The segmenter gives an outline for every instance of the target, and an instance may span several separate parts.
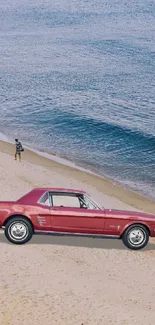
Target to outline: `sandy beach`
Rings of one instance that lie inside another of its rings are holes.
[[[80,325],[141,324],[154,325],[155,313],[154,307],[155,295],[155,284],[154,269],[155,247],[154,241],[150,240],[149,245],[143,250],[139,252],[131,251],[125,248],[121,241],[113,240],[66,238],[43,236],[36,236],[27,244],[20,247],[9,244],[1,232],[0,237],[1,263],[0,267],[1,271],[0,292],[1,296],[0,305],[0,324],[5,325]],[[41,156],[29,150],[24,151],[22,163],[14,160],[14,145],[0,141],[0,200],[15,200],[34,187],[64,187],[84,189],[97,201],[104,207],[111,208],[138,210],[155,213],[155,203],[140,195],[124,189],[113,184],[108,180],[78,170],[58,163]]]

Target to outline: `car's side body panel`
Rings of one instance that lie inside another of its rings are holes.
[[[104,233],[105,216],[104,211],[96,210],[91,210],[75,208],[74,209],[70,208],[60,207],[62,208],[52,208],[51,211],[51,219],[52,231],[61,232],[70,232],[75,233],[79,232],[84,233]]]
[[[43,207],[36,204],[37,205],[26,205],[18,204],[15,202],[11,203],[5,202],[7,203],[0,203],[0,227],[4,226],[5,221],[9,218],[13,216],[18,216],[18,215],[27,217],[32,223],[35,230],[36,229],[40,229],[49,230],[51,227],[51,220],[49,207]]]

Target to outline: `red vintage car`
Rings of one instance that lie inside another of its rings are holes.
[[[32,238],[33,234],[52,234],[76,236],[86,236],[122,239],[124,245],[131,249],[136,250],[141,249],[146,246],[149,240],[149,236],[155,237],[155,215],[138,212],[125,211],[109,209],[105,209],[99,206],[86,192],[79,190],[55,188],[36,188],[31,191],[16,201],[13,202],[7,201],[0,202],[0,228],[3,228],[7,239],[14,244],[23,244],[27,242]]]

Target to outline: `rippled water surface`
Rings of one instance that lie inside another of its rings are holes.
[[[155,179],[155,5],[154,1],[132,1],[128,2],[124,0],[94,1],[70,1],[62,0],[58,2],[52,1],[1,0],[0,6],[0,132],[11,138],[19,137],[26,144],[34,148],[63,155],[84,166],[93,169],[101,174],[109,177],[120,183],[155,199],[154,183]]]

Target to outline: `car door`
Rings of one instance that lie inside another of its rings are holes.
[[[102,234],[104,233],[105,217],[105,215],[103,211],[97,210],[91,210],[83,208],[58,207],[51,207],[51,225],[52,231],[59,232],[81,233],[87,233],[94,234],[92,233]]]

